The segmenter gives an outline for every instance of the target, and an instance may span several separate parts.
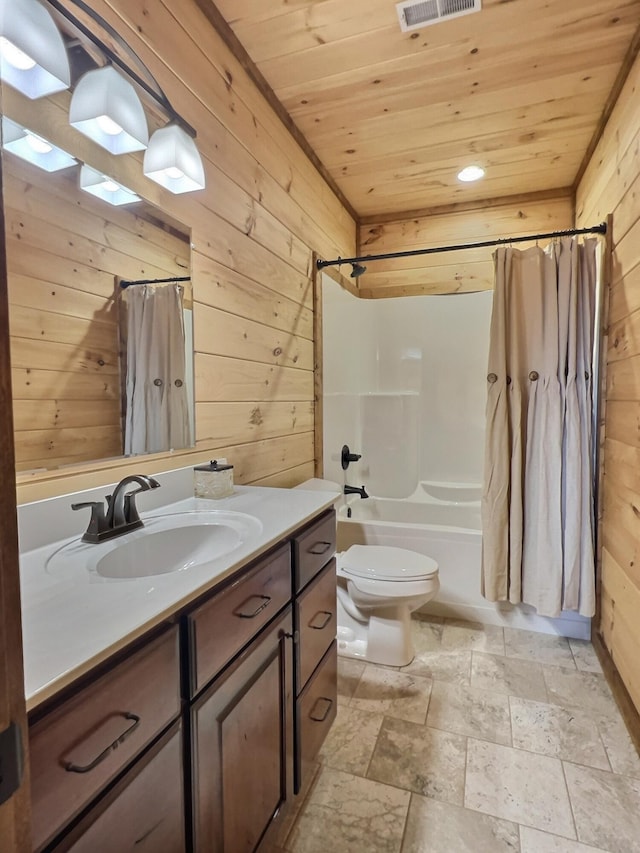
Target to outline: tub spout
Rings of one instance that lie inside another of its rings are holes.
[[[364,486],[358,487],[348,485],[344,485],[344,495],[359,494],[362,499],[370,498]]]

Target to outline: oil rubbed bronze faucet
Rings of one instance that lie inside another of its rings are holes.
[[[160,483],[155,478],[145,475],[129,475],[121,480],[114,489],[113,494],[106,497],[106,509],[103,501],[75,503],[71,505],[72,510],[78,510],[87,507],[91,507],[91,518],[87,529],[82,537],[82,541],[93,543],[98,543],[119,536],[143,526],[135,504],[135,495],[141,492],[160,487]],[[139,488],[128,490],[129,484],[137,484]]]
[[[361,487],[356,487],[348,485],[344,485],[344,495],[359,494],[362,499],[370,498],[365,489],[364,485]]]

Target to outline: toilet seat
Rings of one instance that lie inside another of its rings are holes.
[[[353,545],[339,556],[340,569],[345,576],[371,581],[390,581],[396,583],[414,582],[433,578],[438,572],[438,565],[432,558],[416,552],[396,547],[368,545]]]

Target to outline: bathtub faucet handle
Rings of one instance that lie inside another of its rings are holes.
[[[342,448],[341,453],[341,465],[343,470],[346,470],[351,462],[356,462],[361,458],[361,454],[351,453],[348,445],[344,444]]]

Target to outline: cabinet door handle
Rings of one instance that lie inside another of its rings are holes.
[[[267,607],[272,600],[270,596],[262,595],[254,595],[249,596],[249,597],[233,611],[233,614],[241,618],[246,618],[250,619],[256,616]],[[254,599],[259,599],[261,603],[259,603],[256,609],[250,612],[245,612],[243,608]]]
[[[317,630],[323,630],[328,624],[331,621],[333,614],[332,612],[324,610],[319,610],[313,617],[308,624],[310,628]],[[323,620],[318,624],[314,624],[319,616]]]
[[[325,697],[319,697],[314,704],[309,714],[310,719],[314,721],[321,722],[325,721],[333,705],[333,700]],[[320,704],[321,703],[326,703],[324,709],[324,713],[318,714],[314,713]]]
[[[92,770],[108,757],[109,753],[114,750],[137,728],[141,721],[141,717],[129,712],[123,712],[122,715],[124,719],[133,721],[131,725],[97,756],[93,761],[86,765],[78,765],[70,761],[63,762],[65,769],[69,772],[82,773],[86,773]]]
[[[313,555],[322,555],[326,553],[331,549],[333,543],[324,540],[320,540],[313,545],[307,552]]]

